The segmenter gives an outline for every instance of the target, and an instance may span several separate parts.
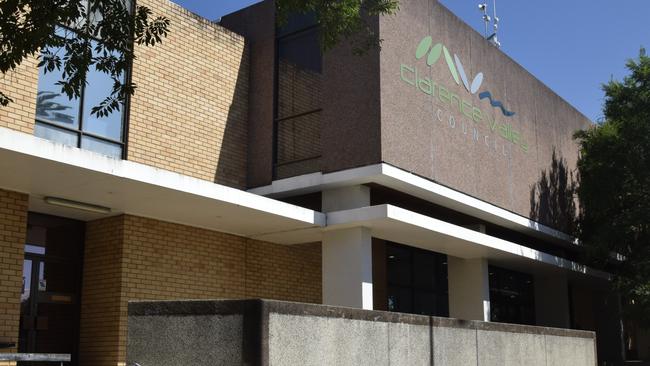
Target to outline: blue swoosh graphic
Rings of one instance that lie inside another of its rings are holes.
[[[486,98],[489,99],[490,103],[493,107],[497,107],[500,108],[503,114],[508,117],[514,116],[516,114],[513,112],[509,111],[504,107],[502,102],[497,100],[493,100],[491,93],[489,92],[490,91],[480,92],[479,97],[481,100]]]

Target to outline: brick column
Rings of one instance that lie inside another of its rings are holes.
[[[24,248],[26,237],[28,201],[28,195],[9,191],[0,190],[0,342],[18,342],[20,311],[20,298],[22,289],[23,275]],[[3,351],[15,352],[16,348]]]

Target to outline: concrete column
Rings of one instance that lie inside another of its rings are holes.
[[[370,187],[359,185],[357,186],[345,187],[322,191],[322,212],[328,212],[351,209],[370,206]]]
[[[372,237],[369,229],[360,227],[324,233],[322,245],[322,274],[323,304],[351,307],[373,310],[372,259]]]
[[[373,310],[372,246],[372,238],[369,228],[358,227],[343,230],[324,232],[322,246],[322,273],[323,303],[329,305],[345,306]],[[327,190],[322,192],[322,212],[329,212],[370,206],[370,187],[358,185]]]
[[[474,259],[465,259],[449,256],[448,261],[449,315],[453,318],[469,320],[490,321],[489,273],[487,260],[482,258]]]
[[[570,314],[568,284],[566,276],[562,275],[544,276],[538,275],[534,277],[536,325],[551,327],[566,328],[570,328]]]

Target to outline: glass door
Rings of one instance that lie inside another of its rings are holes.
[[[81,254],[83,239],[83,224],[75,221],[30,213],[23,271],[23,288],[21,298],[21,313],[19,343],[19,352],[36,353],[68,353],[72,355],[72,364],[76,364],[78,341],[80,303],[79,299],[81,271]]]

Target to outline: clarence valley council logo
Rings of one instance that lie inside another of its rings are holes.
[[[443,85],[432,80],[428,77],[423,77],[416,66],[401,64],[400,75],[402,81],[414,87],[421,92],[440,100],[444,104],[458,111],[466,117],[476,123],[486,122],[489,129],[504,139],[521,148],[524,152],[528,152],[529,146],[518,131],[514,130],[511,124],[498,122],[472,103],[452,92]],[[443,59],[454,82],[458,85],[462,84],[470,95],[476,95],[484,82],[484,75],[481,71],[470,80],[458,55],[454,54],[453,59],[447,47],[441,43],[433,44],[432,36],[427,36],[421,40],[415,51],[415,60],[422,60],[426,57],[426,63],[429,68],[437,64],[439,60]],[[499,109],[500,113],[503,117],[510,118],[516,114],[504,106],[502,102],[493,98],[489,91],[485,90],[477,94],[480,100],[487,99],[492,107]],[[489,135],[482,138],[488,146],[498,150],[496,141],[488,143]],[[477,141],[481,138],[480,133],[474,128],[473,139]],[[455,127],[456,123],[454,117],[450,116],[450,126]],[[438,119],[442,121],[440,109],[437,114]],[[503,149],[505,155],[505,145]]]

